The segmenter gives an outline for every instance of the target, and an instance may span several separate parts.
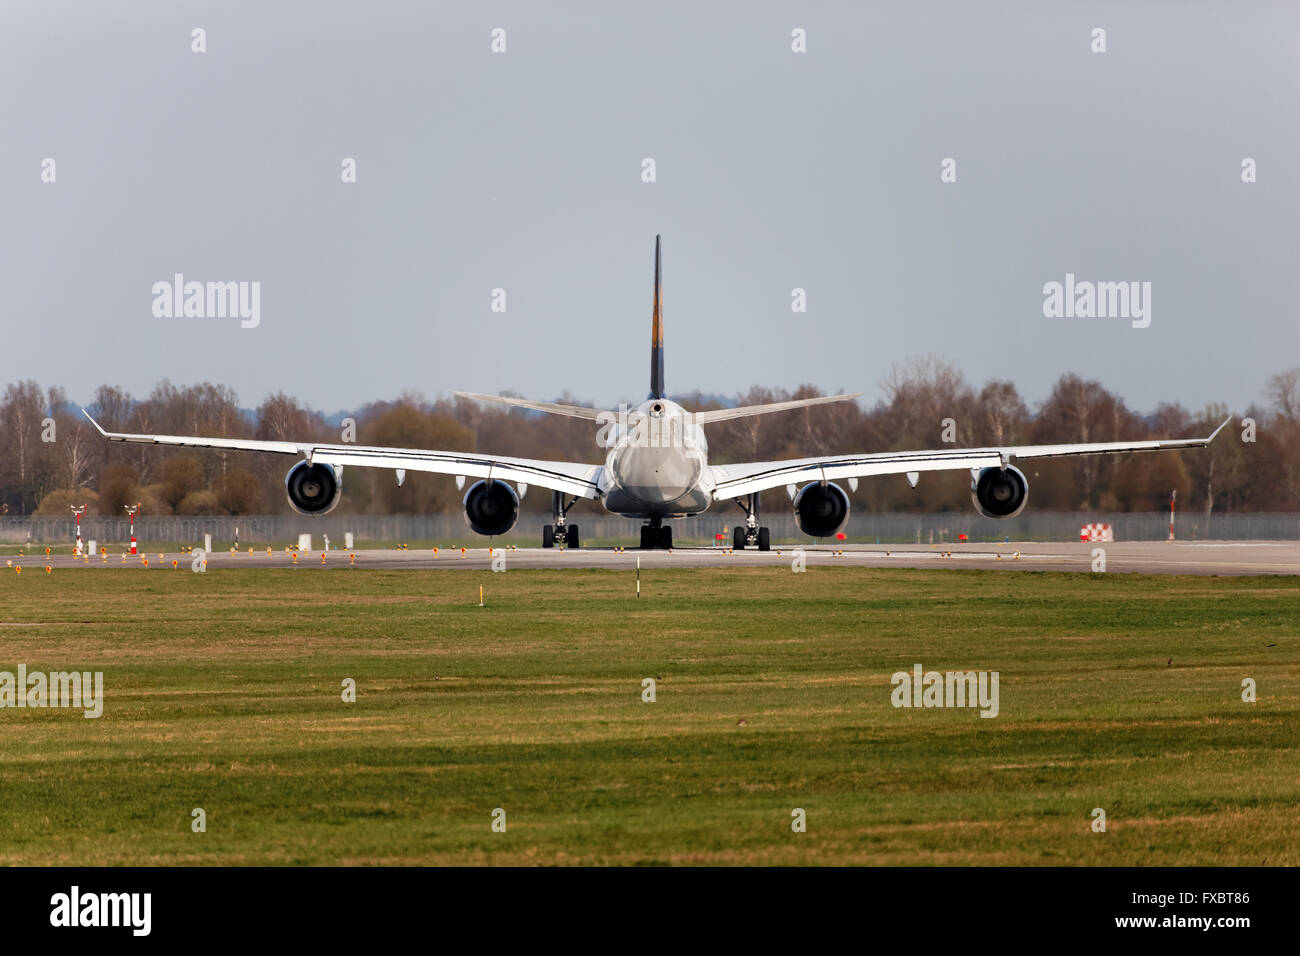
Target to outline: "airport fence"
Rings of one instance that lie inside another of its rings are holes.
[[[298,542],[300,534],[311,533],[314,548],[342,548],[349,531],[358,547],[486,541],[469,530],[460,514],[400,515],[352,515],[335,513],[315,519],[289,514],[249,516],[139,516],[135,522],[136,537],[143,547],[202,544],[205,535],[211,535],[215,546],[230,547],[235,543],[282,546]],[[970,541],[1077,541],[1082,524],[1109,523],[1116,541],[1152,541],[1168,539],[1169,513],[1027,512],[1008,520],[986,519],[973,512],[919,513],[853,513],[844,532],[850,543],[953,543],[964,533]],[[1206,514],[1189,512],[1177,516],[1176,532],[1179,540],[1300,540],[1300,513]],[[74,543],[76,530],[74,518],[35,516],[0,516],[0,545],[65,546]],[[731,529],[744,518],[738,509],[730,507],[671,522],[675,543],[699,545],[713,544],[720,533],[729,544]],[[639,521],[606,514],[574,511],[569,520],[579,526],[583,542],[637,544]],[[85,516],[82,520],[82,537],[113,548],[130,541],[130,525],[126,517]],[[538,545],[547,514],[524,512],[511,532],[495,540],[525,546]],[[774,541],[806,541],[789,510],[764,514],[761,522],[770,528]]]

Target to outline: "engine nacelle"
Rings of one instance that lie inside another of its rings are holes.
[[[827,537],[835,534],[842,529],[847,522],[850,510],[849,498],[844,490],[834,483],[813,482],[803,487],[794,498],[793,504],[798,526],[803,533],[815,537]]]
[[[342,494],[341,473],[332,466],[324,464],[314,464],[304,460],[294,465],[286,475],[285,483],[289,501],[294,510],[303,515],[314,516],[326,514],[336,506]]]
[[[496,480],[490,484],[484,479],[469,487],[463,502],[466,522],[475,533],[488,536],[506,534],[515,524],[518,517],[519,499],[514,489],[504,481]]]
[[[972,500],[977,511],[985,517],[1003,519],[1013,517],[1021,512],[1027,503],[1028,490],[1026,476],[1012,465],[1004,469],[997,467],[987,468],[972,476]]]

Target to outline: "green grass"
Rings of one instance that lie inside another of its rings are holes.
[[[169,568],[0,573],[0,670],[103,670],[106,702],[98,721],[69,710],[0,709],[0,864],[642,863],[895,864],[1300,864],[1295,808],[1300,776],[1300,581],[1294,578],[1178,578],[965,571],[814,569],[801,576],[777,569],[643,571],[639,601],[629,572],[292,569],[173,571]],[[976,710],[892,708],[889,676],[918,662],[929,668],[999,670],[1001,716],[981,720]],[[207,810],[207,833],[190,832],[192,808]],[[1090,832],[1092,808],[1107,810],[1107,833]],[[807,833],[791,833],[791,809],[807,810]],[[1258,703],[1241,701],[1242,678],[1257,680]],[[641,702],[642,678],[657,679],[657,702]],[[358,702],[341,702],[340,683],[355,678]],[[507,810],[507,832],[489,829],[496,807]]]

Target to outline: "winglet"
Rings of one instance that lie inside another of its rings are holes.
[[[1206,440],[1206,445],[1209,445],[1223,428],[1227,426],[1232,419],[1233,415],[1229,415],[1214,431]]]
[[[96,422],[83,407],[81,410],[83,414],[99,432],[104,437],[109,437],[109,434]]]

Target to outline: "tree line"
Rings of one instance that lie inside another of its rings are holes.
[[[1143,415],[1097,381],[1066,373],[1032,410],[1012,382],[992,380],[975,389],[954,364],[932,354],[896,365],[882,385],[883,397],[871,408],[848,402],[710,425],[706,430],[711,463],[930,448],[1173,438],[1209,434],[1231,411],[1216,403],[1196,412],[1168,402]],[[113,443],[102,440],[61,388],[25,381],[7,385],[0,405],[0,429],[7,450],[0,460],[0,515],[68,515],[70,506],[87,504],[91,514],[122,515],[124,506],[139,504],[143,514],[267,514],[288,510],[282,480],[292,461],[289,456]],[[370,404],[333,421],[282,391],[269,395],[254,410],[243,409],[231,388],[209,383],[178,386],[164,379],[143,399],[113,385],[98,386],[89,410],[108,431],[330,442],[479,452],[547,459],[602,461],[591,422],[449,398],[428,399],[414,392]],[[1300,510],[1300,366],[1274,375],[1263,386],[1260,403],[1232,412],[1232,423],[1209,449],[1028,462],[1031,506],[1045,510],[1151,511],[1167,509],[1171,491],[1177,490],[1180,506],[1206,512]],[[357,513],[427,513],[459,510],[461,497],[450,477],[412,473],[399,488],[392,472],[345,468],[342,510]],[[944,511],[970,508],[968,475],[929,472],[913,490],[901,476],[864,480],[854,496],[856,507],[879,511]],[[731,404],[766,403],[826,394],[810,385],[792,391],[755,386]],[[675,396],[689,410],[724,408],[723,401],[694,394]],[[550,495],[541,488],[523,503],[538,511],[549,507]],[[558,401],[580,404],[566,393]]]

